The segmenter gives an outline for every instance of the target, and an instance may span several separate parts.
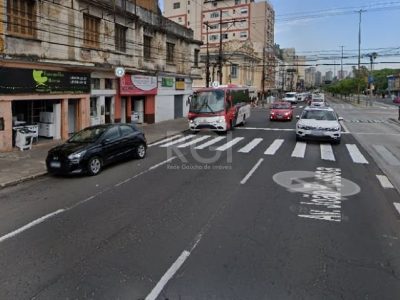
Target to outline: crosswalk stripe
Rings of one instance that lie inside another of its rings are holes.
[[[376,176],[380,183],[383,188],[394,188],[393,186],[387,177],[383,175],[376,175]]]
[[[330,144],[320,144],[321,158],[322,159],[324,160],[335,161],[335,158],[332,147]]]
[[[218,151],[224,151],[230,148],[234,145],[238,143],[239,142],[245,138],[243,137],[238,137],[236,138],[235,138],[227,143],[221,146],[216,149]]]
[[[176,140],[174,140],[165,144],[164,144],[159,147],[166,147],[182,142],[191,138],[195,136],[193,135],[189,135],[185,136]]]
[[[180,134],[178,135],[174,135],[176,136],[169,137],[158,142],[153,143],[147,146],[150,147],[158,145],[165,143],[174,139],[183,136]]]
[[[204,136],[202,136],[197,138],[193,140],[178,146],[178,148],[184,148],[197,143],[206,139],[210,137],[211,136],[206,135]]]
[[[306,147],[307,144],[304,142],[297,142],[293,151],[291,155],[293,157],[295,157],[304,158]]]
[[[396,166],[400,166],[400,161],[388,150],[383,146],[381,145],[373,145],[374,148],[382,157],[389,165]]]
[[[274,155],[279,148],[280,148],[284,141],[283,139],[276,139],[267,149],[264,153],[264,154],[269,155]]]
[[[359,150],[357,146],[354,144],[346,144],[346,147],[354,163],[367,164],[368,164],[368,162]]]
[[[248,144],[239,150],[238,151],[238,152],[243,153],[248,153],[258,145],[263,139],[261,138],[256,138],[254,139]]]
[[[203,144],[196,146],[195,149],[204,149],[226,138],[224,137],[217,137]]]
[[[395,207],[399,214],[400,214],[400,203],[396,202],[393,203]]]

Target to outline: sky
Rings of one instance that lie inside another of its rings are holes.
[[[361,19],[361,63],[370,68],[370,59],[367,55],[375,52],[379,55],[374,61],[373,69],[392,68],[400,68],[400,39],[399,34],[400,22],[400,0],[269,0],[275,11],[275,42],[283,48],[296,48],[296,55],[304,55],[310,60],[306,63],[312,66],[316,66],[318,70],[325,72],[329,70],[337,72],[340,68],[342,49],[343,45],[343,70],[349,70],[358,63],[359,12],[362,8]],[[323,64],[333,64],[334,62],[339,66],[323,66]],[[162,11],[164,0],[159,0]]]

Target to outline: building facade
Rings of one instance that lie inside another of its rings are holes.
[[[40,137],[50,139],[66,139],[73,133],[89,125],[117,122],[129,122],[133,121],[150,123],[184,116],[187,111],[186,100],[192,92],[192,81],[201,75],[198,63],[198,55],[201,42],[194,39],[193,31],[177,24],[161,16],[155,1],[142,1],[146,8],[138,6],[140,1],[71,0],[61,3],[53,1],[9,0],[0,0],[3,20],[0,24],[0,102],[0,129],[0,151],[10,151],[15,141],[15,132],[22,127],[27,126],[34,129]],[[164,77],[173,78],[174,88],[166,92],[161,84]]]
[[[203,44],[200,54],[203,68],[202,81],[195,81],[196,86],[204,86],[213,81],[218,81],[222,78],[222,84],[235,83],[255,86],[260,91],[270,89],[275,86],[275,56],[273,51],[274,41],[274,29],[275,15],[272,5],[267,1],[256,2],[252,0],[205,0],[197,1],[175,0],[165,0],[164,5],[164,15],[171,20],[194,30],[195,37],[202,40]],[[208,83],[206,70],[207,64],[207,47],[208,51],[210,76]],[[222,77],[219,73],[222,68]],[[236,45],[236,50],[231,46]]]

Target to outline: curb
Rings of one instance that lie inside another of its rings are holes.
[[[24,182],[38,178],[44,176],[48,174],[47,171],[43,171],[35,174],[20,178],[16,180],[3,183],[0,184],[0,190],[5,188],[8,187],[17,185],[23,182]]]

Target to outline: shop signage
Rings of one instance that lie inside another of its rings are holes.
[[[176,78],[175,87],[176,90],[185,90],[185,79],[183,78]]]
[[[152,76],[138,75],[128,75],[123,76],[120,80],[120,95],[157,95],[157,77]]]
[[[90,73],[60,72],[62,71],[53,71],[41,69],[28,69],[6,68],[0,68],[0,94],[14,94],[37,93],[57,94],[64,93],[90,93]]]
[[[162,77],[162,87],[173,87],[174,85],[174,78],[172,77]]]

